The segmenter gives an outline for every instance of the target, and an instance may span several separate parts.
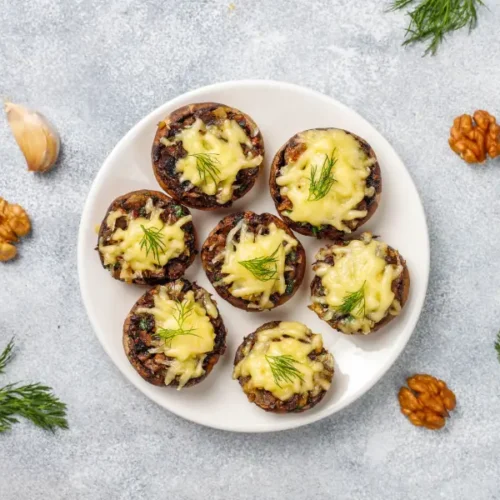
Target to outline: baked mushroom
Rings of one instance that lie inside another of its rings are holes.
[[[225,350],[226,329],[215,303],[208,292],[199,286],[184,279],[180,279],[163,285],[159,285],[147,291],[135,304],[126,319],[123,331],[123,342],[126,354],[131,364],[145,380],[155,385],[183,388],[197,384],[207,377]]]
[[[264,410],[277,413],[300,412],[310,409],[319,403],[323,398],[331,384],[334,372],[333,357],[323,346],[322,336],[311,332],[309,328],[301,323],[288,321],[274,321],[265,324],[244,339],[235,356],[233,378],[238,380],[249,400]]]
[[[339,241],[319,250],[313,268],[315,275],[311,285],[312,303],[309,307],[332,327],[346,334],[368,334],[379,329],[400,313],[407,300],[410,286],[410,277],[406,262],[399,252],[382,242],[374,239],[371,233],[363,233],[359,239]]]
[[[147,190],[139,190],[120,196],[112,202],[100,226],[97,249],[103,266],[108,270],[114,278],[125,282],[146,285],[162,283],[181,277],[194,260],[196,253],[196,233],[189,210],[160,192]]]
[[[234,201],[240,198],[252,188],[259,174],[264,155],[264,143],[260,132],[254,121],[246,114],[234,108],[218,103],[198,103],[188,105],[176,110],[159,123],[152,148],[152,158],[154,173],[159,184],[173,198],[190,207],[203,210],[210,210],[231,206]]]
[[[330,239],[340,238],[358,228],[372,216],[378,205],[382,187],[380,167],[374,151],[366,141],[351,133],[340,129],[329,128],[307,130],[294,135],[276,154],[271,167],[270,182],[270,190],[279,214],[292,229],[304,235]]]
[[[274,308],[288,301],[300,287],[304,274],[306,258],[303,247],[283,221],[270,213],[258,214],[248,211],[230,215],[224,218],[209,235],[202,247],[201,256],[203,266],[209,279],[219,295],[236,307],[250,311],[260,311]]]

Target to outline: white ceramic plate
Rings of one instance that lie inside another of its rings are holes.
[[[94,329],[105,350],[124,375],[149,398],[178,415],[203,425],[231,431],[262,432],[293,428],[319,420],[341,410],[369,390],[392,365],[405,346],[420,315],[426,292],[429,269],[429,240],[424,212],[416,189],[402,161],[382,135],[356,113],[332,98],[295,85],[268,81],[239,81],[212,85],[182,95],[158,108],[132,128],[113,150],[96,176],[84,208],[79,232],[78,265],[81,290],[85,306]],[[410,297],[401,315],[380,331],[367,337],[347,336],[333,330],[308,309],[310,283],[312,278],[311,265],[316,251],[323,243],[307,237],[299,236],[307,252],[308,268],[302,287],[288,303],[271,312],[249,313],[237,309],[218,297],[203,271],[199,259],[187,270],[186,278],[196,281],[214,295],[228,331],[227,350],[208,378],[199,385],[180,391],[165,387],[156,387],[143,380],[129,363],[122,347],[122,324],[131,307],[145,290],[141,287],[125,284],[115,280],[102,268],[95,249],[96,241],[95,225],[101,222],[107,208],[115,197],[137,189],[160,189],[154,177],[150,159],[151,146],[158,122],[175,109],[186,104],[205,101],[220,102],[240,109],[250,115],[262,130],[266,149],[266,167],[255,187],[230,209],[213,212],[192,211],[201,244],[220,219],[229,213],[244,209],[259,212],[276,212],[267,187],[270,161],[281,145],[297,132],[314,127],[337,127],[351,131],[367,140],[375,151],[381,164],[383,187],[381,203],[375,215],[363,228],[372,231],[400,252],[406,258],[411,277]],[[319,405],[303,414],[278,415],[267,413],[248,402],[238,383],[231,378],[235,350],[245,336],[267,321],[278,320],[295,320],[305,323],[315,332],[322,334],[326,346],[335,356],[335,375],[331,389]]]

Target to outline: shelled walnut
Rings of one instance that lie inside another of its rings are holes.
[[[449,412],[455,408],[456,404],[456,399],[454,393],[447,387],[446,383],[432,376],[424,374],[417,374],[407,379],[408,387],[401,387],[398,397],[402,413],[407,416],[412,424],[416,426],[422,426],[432,430],[436,430],[445,426],[445,418],[449,416]]]
[[[481,163],[485,161],[488,155],[492,158],[500,156],[500,127],[496,122],[495,117],[483,110],[477,110],[472,117],[466,114],[456,117],[450,132],[449,144],[452,150],[461,156],[467,163]]]
[[[30,220],[25,210],[19,204],[10,204],[0,196],[0,261],[6,261],[10,260],[16,256],[17,250],[14,244],[18,241],[20,237],[24,236],[30,231],[31,227]]]

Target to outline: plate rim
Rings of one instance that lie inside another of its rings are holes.
[[[378,129],[356,111],[333,97],[305,86],[276,80],[242,79],[215,83],[187,91],[169,100],[152,110],[129,129],[115,145],[99,168],[92,181],[83,207],[78,230],[77,255],[78,278],[80,293],[85,310],[95,335],[106,353],[120,373],[150,400],[179,417],[202,426],[230,432],[253,433],[263,433],[289,430],[308,425],[328,417],[342,410],[370,391],[391,368],[406,347],[414,331],[423,309],[427,294],[430,270],[430,243],[427,219],[419,191],[407,167],[395,149]],[[197,95],[216,90],[220,91],[225,89],[246,86],[284,88],[309,95],[314,98],[324,100],[345,110],[364,122],[378,134],[385,147],[390,149],[403,166],[404,173],[417,194],[417,203],[415,207],[419,211],[424,223],[425,231],[423,245],[426,251],[425,257],[425,269],[421,270],[423,290],[421,297],[417,297],[414,308],[417,312],[408,321],[409,334],[400,347],[391,353],[388,361],[380,372],[370,380],[367,386],[348,397],[337,407],[330,411],[326,408],[319,412],[308,415],[296,422],[278,421],[257,427],[236,427],[219,425],[205,422],[202,418],[194,418],[183,415],[174,408],[168,407],[161,401],[144,391],[138,380],[123,371],[115,361],[114,356],[102,340],[96,318],[90,314],[88,304],[90,298],[83,286],[83,263],[85,256],[84,236],[92,227],[85,221],[86,216],[95,200],[104,172],[108,170],[124,144],[128,143],[151,119],[153,115],[160,114],[163,109],[172,107],[186,99],[196,100]]]

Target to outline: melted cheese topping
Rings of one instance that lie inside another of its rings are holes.
[[[155,348],[150,350],[151,353],[162,353],[167,357],[165,364],[167,368],[165,379],[165,385],[169,385],[175,378],[179,377],[178,389],[182,388],[190,379],[197,378],[204,374],[203,363],[207,353],[214,349],[215,332],[209,317],[217,318],[217,310],[210,300],[213,309],[205,307],[206,300],[202,305],[196,300],[193,291],[188,291],[180,304],[187,313],[183,316],[182,329],[193,334],[178,335],[167,341],[160,339],[155,342]],[[155,320],[155,334],[160,329],[179,330],[179,303],[169,297],[166,287],[160,287],[159,293],[154,296],[154,308],[138,308],[136,312],[152,314]]]
[[[352,232],[344,222],[364,218],[368,211],[355,209],[365,196],[371,196],[375,195],[375,188],[366,186],[366,180],[370,173],[370,167],[376,161],[367,157],[357,141],[353,136],[341,130],[331,129],[328,130],[310,130],[302,133],[300,138],[306,145],[305,151],[299,156],[295,162],[287,164],[281,168],[276,181],[280,189],[280,193],[291,201],[293,206],[286,214],[292,221],[308,223],[314,226],[328,225],[345,232]],[[332,174],[335,180],[327,194],[321,199],[314,201],[309,200],[312,171],[314,166],[317,170],[314,177],[318,181],[327,155],[330,159],[332,152],[336,161],[332,169]]]
[[[331,378],[325,377],[325,365],[333,368],[333,359],[331,355],[327,355],[323,361],[309,359],[309,355],[313,352],[319,353],[323,348],[322,336],[318,334],[312,334],[310,329],[298,322],[282,322],[274,328],[258,332],[256,342],[234,369],[233,378],[250,377],[244,388],[246,393],[254,389],[261,389],[269,391],[277,398],[283,401],[290,399],[294,394],[302,394],[311,391],[315,396],[322,390],[328,390],[331,384]],[[300,372],[301,378],[295,376],[285,380],[276,381],[269,360],[271,356],[291,356],[295,361],[292,366]]]
[[[206,126],[201,119],[197,118],[193,125],[177,134],[172,142],[164,138],[160,141],[167,146],[180,141],[188,155],[176,162],[176,171],[182,173],[180,181],[188,181],[199,188],[207,195],[216,195],[217,203],[223,204],[231,200],[237,175],[240,170],[260,166],[264,158],[260,155],[254,157],[249,151],[245,156],[242,143],[251,149],[253,145],[250,138],[242,127],[236,121],[227,119],[219,126],[213,125]],[[205,154],[213,163],[216,170],[214,175],[203,175],[198,168],[199,159],[194,155]]]
[[[399,277],[403,270],[401,265],[388,264],[385,259],[387,255],[387,244],[371,239],[369,233],[364,233],[365,241],[354,240],[344,247],[336,246],[332,248],[334,259],[334,265],[320,262],[316,267],[315,272],[320,278],[326,293],[325,297],[313,297],[314,302],[329,305],[329,315],[323,319],[329,320],[338,315],[338,309],[343,303],[348,295],[363,289],[364,293],[364,312],[362,307],[353,310],[348,318],[342,321],[342,330],[346,333],[362,332],[369,333],[376,323],[380,322],[388,313],[398,315],[401,308],[392,290],[392,282]]]
[[[99,250],[103,256],[105,266],[113,265],[119,261],[121,265],[120,279],[129,280],[142,275],[142,270],[154,271],[166,265],[168,261],[181,255],[185,250],[185,235],[182,226],[193,219],[191,215],[183,217],[171,225],[165,224],[160,218],[165,209],[154,207],[151,197],[144,206],[146,214],[150,214],[150,218],[142,217],[134,218],[131,212],[127,213],[122,209],[110,212],[105,222],[113,231],[109,238],[117,243],[105,245],[103,239],[99,239]],[[158,249],[158,256],[151,250],[147,251],[146,245],[141,246],[145,233],[142,228],[157,230],[163,244]],[[117,219],[124,216],[127,218],[127,229],[115,228]]]
[[[257,303],[254,308],[263,309],[268,309],[275,306],[269,299],[272,294],[278,292],[281,296],[286,290],[285,273],[286,269],[285,264],[286,257],[298,244],[297,240],[289,235],[282,229],[271,223],[268,227],[269,234],[255,234],[249,230],[245,221],[241,220],[228,234],[224,254],[224,262],[221,269],[222,273],[226,275],[222,278],[221,282],[229,287],[230,293],[235,297],[241,298]],[[265,269],[276,269],[273,278],[265,281],[259,279],[249,270],[239,262],[270,256],[274,254],[275,263],[266,264]],[[233,240],[239,231],[239,242]]]

